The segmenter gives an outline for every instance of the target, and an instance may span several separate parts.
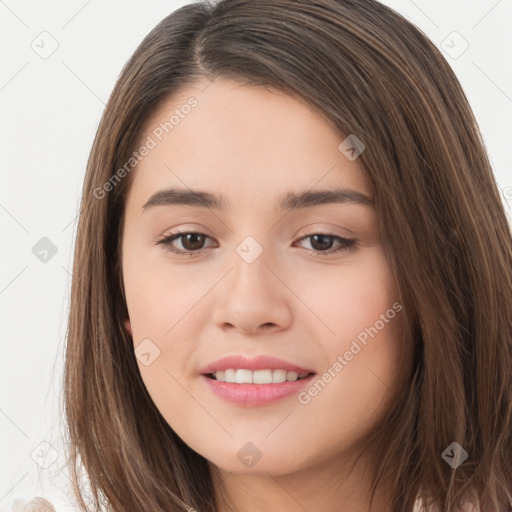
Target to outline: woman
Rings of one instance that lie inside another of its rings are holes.
[[[145,38],[122,72],[106,108],[88,161],[76,243],[65,377],[65,404],[69,427],[69,461],[78,501],[81,464],[95,503],[113,511],[229,511],[294,510],[408,512],[415,510],[512,510],[512,236],[474,116],[457,79],[433,43],[397,13],[375,1],[224,0],[188,5],[169,15]]]

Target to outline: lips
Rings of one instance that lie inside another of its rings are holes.
[[[288,381],[279,383],[265,384],[245,384],[221,382],[209,378],[205,375],[200,375],[200,380],[211,393],[224,401],[237,406],[248,407],[260,407],[269,405],[280,402],[298,395],[304,388],[311,384],[315,374],[311,374],[302,380]]]
[[[218,371],[231,369],[264,370],[276,370],[281,369],[299,374],[310,373],[315,373],[314,370],[303,367],[276,357],[265,355],[261,355],[255,358],[249,358],[242,355],[230,355],[222,358],[206,366],[199,371],[204,375],[212,374]]]
[[[253,407],[269,405],[299,393],[301,389],[308,385],[314,377],[315,372],[308,368],[273,356],[263,355],[251,358],[239,354],[225,357],[213,362],[200,370],[200,376],[207,389],[215,395],[226,401],[239,406]],[[233,380],[233,373],[237,374],[236,382],[219,381],[213,376],[221,374],[230,374],[229,380]],[[255,380],[259,382],[248,383],[248,374],[259,375]],[[260,370],[271,370],[274,378],[269,383],[268,372]],[[258,383],[266,380],[261,374],[267,374],[266,383]],[[292,380],[287,380],[289,375]],[[302,378],[298,379],[299,374]]]

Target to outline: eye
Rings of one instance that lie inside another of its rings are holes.
[[[318,256],[324,256],[343,251],[350,251],[356,248],[356,239],[349,239],[330,233],[311,233],[301,238],[299,241],[310,239],[310,245],[313,247],[312,252]],[[339,244],[338,248],[331,248],[336,240]]]
[[[210,238],[206,234],[197,232],[179,232],[166,236],[157,242],[157,244],[162,244],[169,251],[180,256],[190,256],[201,251],[202,251],[204,242],[206,238]],[[178,249],[171,244],[177,239],[181,239],[182,246],[185,250]]]
[[[191,256],[203,252],[205,240],[211,238],[207,235],[199,232],[177,232],[164,237],[157,242],[157,245],[163,245],[168,251],[181,256]],[[331,233],[311,233],[299,239],[299,242],[310,239],[312,248],[308,250],[318,256],[324,256],[343,251],[350,251],[356,248],[356,239],[347,239]],[[172,244],[177,240],[180,240],[183,249],[177,248]],[[339,245],[337,248],[331,249],[336,240]]]

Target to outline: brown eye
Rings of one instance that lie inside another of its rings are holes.
[[[195,232],[179,232],[167,236],[158,241],[157,244],[162,244],[170,252],[180,255],[184,255],[191,256],[201,252],[204,248],[205,241],[211,237],[203,233]],[[175,247],[173,243],[177,240],[181,242],[182,249]]]
[[[311,248],[309,251],[318,256],[324,256],[344,251],[354,250],[356,247],[356,239],[347,239],[334,234],[326,233],[312,233],[301,238],[300,241],[307,240],[309,239]],[[332,248],[336,240],[338,243],[338,247],[333,249]]]
[[[314,235],[310,236],[311,241],[311,245],[315,250],[324,251],[330,249],[333,245],[334,241],[333,237],[329,235],[319,234]]]
[[[182,244],[185,250],[189,250],[193,251],[196,250],[201,249],[204,243],[205,239],[205,235],[198,233],[188,233],[183,235],[180,235],[182,240]]]

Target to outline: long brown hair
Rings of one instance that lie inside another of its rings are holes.
[[[419,493],[426,503],[446,512],[460,510],[465,499],[478,500],[482,512],[512,510],[512,235],[476,120],[455,74],[427,36],[396,12],[373,0],[223,0],[186,5],[169,15],[149,33],[124,68],[105,109],[91,151],[84,182],[75,251],[64,382],[64,406],[69,429],[68,458],[76,496],[83,510],[88,510],[82,498],[82,464],[90,487],[94,511],[103,504],[113,511],[157,512],[182,511],[217,512],[208,461],[188,447],[166,423],[146,391],[134,357],[133,341],[121,323],[127,314],[122,278],[120,250],[124,203],[133,173],[127,168],[146,122],[160,105],[188,85],[219,76],[258,86],[269,86],[304,99],[342,135],[355,134],[367,147],[359,157],[371,181],[383,242],[400,291],[409,343],[413,344],[414,360],[407,387],[375,434],[373,491],[384,482],[392,497],[392,512],[410,512]],[[456,470],[442,458],[443,451],[456,441],[469,456]]]

